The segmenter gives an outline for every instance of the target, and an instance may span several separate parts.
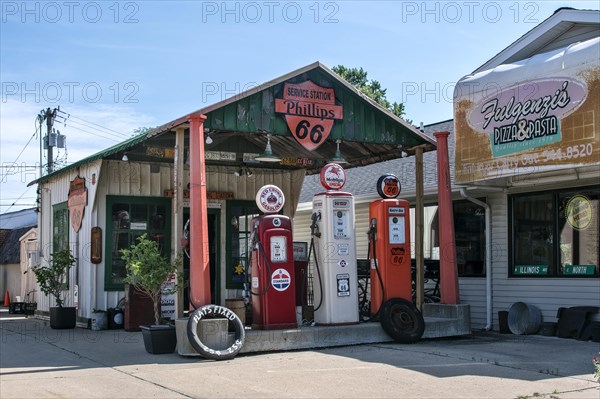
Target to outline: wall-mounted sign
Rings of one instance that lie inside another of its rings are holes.
[[[284,83],[283,98],[275,98],[275,112],[284,115],[288,126],[295,139],[307,149],[311,151],[319,147],[328,138],[335,120],[343,119],[343,107],[335,104],[335,96],[333,88],[327,88],[319,86],[308,80],[300,84]]]
[[[218,161],[236,161],[237,156],[235,152],[215,151],[205,151],[205,160]]]
[[[458,184],[511,176],[526,179],[532,173],[597,164],[600,159],[599,131],[597,118],[600,112],[600,62],[597,55],[597,38],[571,47],[562,52],[558,51],[537,55],[521,62],[502,66],[466,77],[457,83],[454,94],[455,156],[455,180]]]
[[[90,251],[91,251],[90,255],[91,263],[98,264],[102,262],[102,229],[97,226],[91,228],[91,240]]]
[[[343,168],[339,165],[335,163],[329,163],[323,167],[320,173],[320,181],[324,188],[328,190],[340,190],[344,185],[346,181],[346,174]]]
[[[87,203],[87,190],[85,186],[85,178],[77,176],[70,183],[70,187],[68,195],[68,206],[70,221],[73,229],[76,233],[80,230],[82,221]]]
[[[551,78],[533,80],[508,87],[477,102],[469,112],[467,118],[468,124],[477,132],[488,134],[493,157],[497,157],[529,150],[545,145],[562,141],[561,121],[576,110],[582,103],[587,95],[587,88],[585,83],[571,78]]]
[[[263,212],[268,214],[271,213],[276,213],[280,211],[283,207],[285,203],[285,197],[282,190],[278,187],[274,185],[265,185],[258,190],[256,197],[256,203],[259,209]]]
[[[174,159],[175,155],[175,153],[174,148],[157,147],[153,146],[147,146],[146,149],[146,155],[157,158],[159,158]]]

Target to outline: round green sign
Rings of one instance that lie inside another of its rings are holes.
[[[591,224],[593,212],[592,206],[590,200],[586,197],[582,195],[576,195],[569,200],[566,207],[565,214],[568,224],[574,228],[579,230],[586,229]]]

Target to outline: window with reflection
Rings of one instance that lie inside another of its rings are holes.
[[[141,197],[119,197],[107,196],[107,222],[106,235],[107,239],[106,252],[105,284],[107,290],[123,290],[123,280],[126,275],[126,268],[121,256],[121,250],[128,248],[136,243],[137,238],[146,233],[149,238],[157,242],[163,256],[170,256],[170,221],[171,203],[169,198]]]
[[[246,270],[250,268],[249,259],[250,236],[252,231],[252,219],[260,214],[258,209],[253,201],[229,201],[227,209],[227,218],[228,222],[226,235],[230,238],[226,241],[227,261],[226,289],[242,289],[243,285],[246,280]]]
[[[598,277],[600,252],[599,241],[600,222],[599,217],[600,186],[560,190],[511,196],[509,214],[511,226],[510,248],[511,252],[510,277]]]

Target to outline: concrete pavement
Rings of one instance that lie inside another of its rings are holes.
[[[387,344],[374,344],[314,350],[241,355],[230,361],[219,362],[183,357],[176,354],[152,355],[145,352],[141,333],[118,330],[94,331],[82,329],[66,330],[52,330],[41,320],[9,315],[4,312],[0,317],[0,398],[144,398],[148,397],[167,398],[229,398],[233,397],[262,398],[490,398],[600,398],[600,386],[593,375],[592,357],[599,355],[600,344],[552,337],[503,335],[491,332],[476,332],[468,337],[423,340],[413,345]]]

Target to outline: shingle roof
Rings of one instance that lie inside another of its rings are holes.
[[[14,212],[6,213],[0,215],[0,229],[7,229],[9,230],[24,227],[31,227],[37,225],[37,213],[35,208],[26,209]]]
[[[0,264],[11,264],[20,263],[20,242],[19,240],[25,233],[31,229],[31,227],[25,227],[9,230],[4,230],[6,234],[4,242],[0,247]]]
[[[372,194],[376,196],[376,181],[382,174],[391,173],[397,176],[401,183],[403,193],[411,193],[415,191],[415,156],[407,158],[402,158],[346,170],[347,183],[342,190],[351,193],[355,196]],[[454,120],[449,120],[424,126],[424,133],[432,138],[434,132],[445,131],[451,132],[448,139],[450,165],[451,182],[454,184]],[[423,154],[424,184],[425,189],[437,187],[437,151],[431,151]],[[325,191],[319,180],[319,174],[306,176],[300,195],[299,203],[310,202],[314,194]]]

